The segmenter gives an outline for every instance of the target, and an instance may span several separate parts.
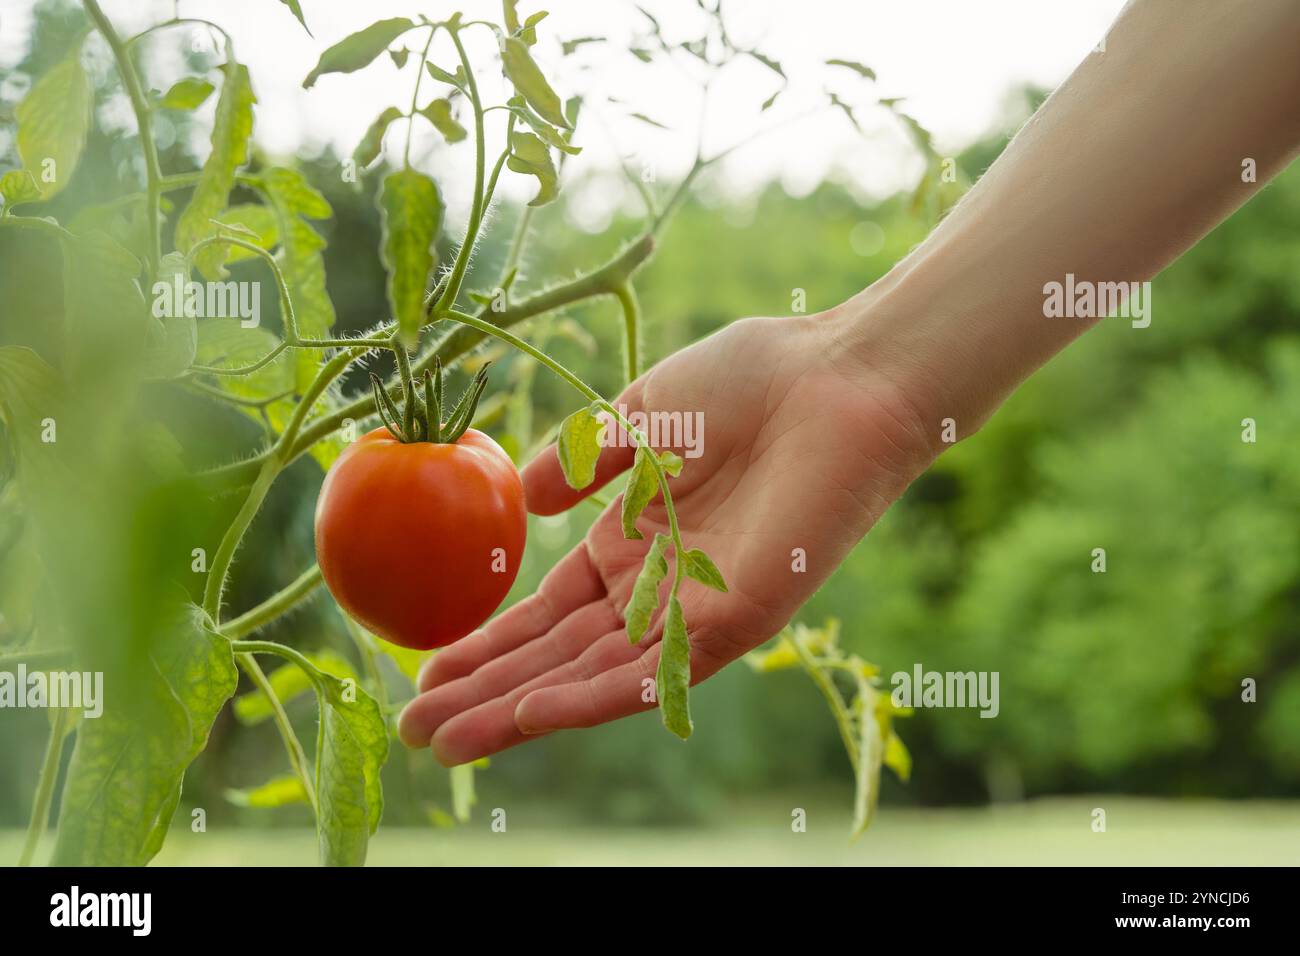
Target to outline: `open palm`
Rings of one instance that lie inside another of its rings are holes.
[[[690,630],[692,683],[700,681],[777,633],[933,456],[911,407],[884,378],[846,358],[831,318],[745,319],[666,359],[634,382],[618,400],[631,411],[702,412],[703,450],[670,485],[684,542],[707,551],[725,577],[730,591],[722,594],[688,581],[679,594]],[[591,726],[656,706],[645,682],[653,682],[660,651],[662,608],[641,643],[630,645],[621,618],[654,532],[669,530],[661,499],[651,504],[638,522],[644,540],[623,538],[617,500],[602,512],[580,544],[552,569],[536,591],[480,630],[434,656],[419,678],[419,695],[401,715],[400,736],[410,746],[432,745],[438,760],[451,766],[508,748],[541,732]],[[593,484],[579,493],[566,484],[552,447],[527,467],[523,476],[530,511],[549,515],[565,510],[631,466],[632,448],[604,448]]]

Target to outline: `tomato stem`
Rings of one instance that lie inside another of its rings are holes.
[[[665,510],[675,551],[674,572],[671,594],[675,595],[684,575],[684,562],[682,558],[685,549],[680,533],[679,525],[668,484],[668,476],[658,455],[650,445],[648,438],[631,424],[613,405],[574,373],[539,349],[509,332],[481,318],[449,309],[446,317],[505,342],[539,362],[564,380],[590,401],[597,404],[617,421],[637,443],[649,452],[649,460],[656,474],[658,484],[663,497]]]
[[[52,719],[50,735],[35,794],[26,837],[17,865],[23,867],[29,866],[48,823],[60,761],[67,732],[70,713],[68,709],[60,707],[55,709]]]
[[[98,4],[97,0],[82,0],[87,13],[109,45],[128,96],[137,122],[139,137],[145,161],[147,197],[146,223],[149,231],[149,275],[151,282],[156,276],[161,255],[161,170],[156,143],[153,138],[151,111],[129,51]]]
[[[432,310],[437,315],[455,303],[482,223],[484,210],[485,146],[484,113],[473,69],[460,36],[458,26],[449,22],[446,27],[456,48],[466,75],[466,91],[474,112],[475,128],[475,182],[472,206],[464,240],[459,250],[445,288]]]

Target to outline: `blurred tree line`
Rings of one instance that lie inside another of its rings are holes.
[[[840,617],[845,645],[891,672],[898,670],[996,670],[1001,674],[999,716],[985,721],[974,711],[922,711],[899,727],[916,760],[910,785],[887,781],[885,801],[974,802],[1048,793],[1112,790],[1149,794],[1296,796],[1300,790],[1300,342],[1300,169],[1290,170],[1154,282],[1152,327],[1107,320],[1025,384],[979,435],[946,453],[866,539],[800,615],[809,623]],[[816,692],[797,671],[760,677],[738,664],[700,687],[694,697],[697,731],[688,746],[663,735],[654,714],[539,741],[497,758],[478,781],[482,803],[529,817],[563,804],[589,821],[652,823],[708,817],[742,795],[850,787],[841,744]],[[885,272],[933,226],[933,206],[907,194],[867,203],[836,181],[795,199],[774,185],[737,204],[717,200],[706,178],[667,232],[656,258],[638,277],[651,361],[745,315],[787,315],[795,288],[806,290],[809,312],[836,305]],[[299,163],[333,205],[334,219],[322,223],[330,290],[343,331],[360,331],[384,316],[374,172],[354,186],[340,180],[338,156],[322,155]],[[312,562],[312,514],[321,471],[306,457],[279,483],[253,530],[229,598],[234,611],[250,606]],[[240,730],[227,712],[186,781],[185,803],[206,807],[213,821],[306,823],[306,812],[241,810],[223,800],[223,789],[256,785],[283,770],[273,729]],[[58,260],[32,240],[0,235],[0,342],[55,348],[46,317],[57,312]],[[538,214],[519,285],[596,264],[637,228],[635,217],[621,213],[601,235],[581,232],[558,203]],[[257,430],[240,413],[168,386],[161,413],[196,467],[226,461],[246,451]],[[516,391],[492,429],[517,456],[574,406],[564,387],[504,356],[492,383]],[[618,366],[589,356],[618,354],[619,320],[612,302],[599,302],[570,311],[581,334],[553,335],[554,325],[524,326],[521,335],[552,334],[547,347],[609,395],[619,391]],[[86,203],[132,190],[140,179],[133,128],[93,132],[79,176],[50,209],[62,219]],[[44,738],[43,714],[0,713],[0,826],[24,822]],[[389,823],[416,823],[447,803],[447,776],[426,754],[395,751],[385,774]],[[27,77],[56,60],[81,25],[74,7],[43,2],[31,53],[13,70],[0,71],[0,120],[9,121]],[[514,596],[522,596],[581,534],[595,511],[582,505],[568,516],[533,521],[526,563]],[[330,603],[319,599],[267,634],[300,647],[353,653]],[[956,157],[965,181],[977,179],[1043,94],[1024,90],[1004,125]],[[502,208],[476,263],[482,275],[494,275],[519,210]],[[192,167],[190,119],[178,114],[165,129],[164,169]],[[873,252],[851,238],[864,221],[880,227],[885,243]],[[0,132],[0,170],[16,165],[12,137]],[[303,699],[291,711],[308,728],[315,710]],[[1244,418],[1257,421],[1258,442],[1240,440]],[[1107,550],[1106,573],[1092,572],[1094,548]],[[1246,677],[1258,685],[1258,703],[1241,701]],[[254,264],[242,263],[234,278],[263,278]],[[99,80],[111,92],[117,81],[107,69]]]

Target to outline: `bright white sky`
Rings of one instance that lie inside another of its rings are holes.
[[[760,117],[757,106],[780,84],[775,74],[749,60],[731,67],[710,94],[705,152],[731,144],[761,127],[806,114],[828,86],[850,102],[864,104],[884,95],[906,97],[906,108],[935,133],[940,152],[954,151],[998,121],[1007,91],[1025,82],[1056,86],[1100,39],[1124,0],[985,0],[732,0],[724,5],[729,30],[738,43],[751,43],[784,64],[791,83],[774,108]],[[279,0],[180,0],[181,14],[215,20],[233,34],[239,58],[250,66],[259,103],[255,135],[264,148],[277,155],[331,144],[346,156],[384,106],[409,106],[415,67],[400,73],[385,56],[360,73],[324,76],[311,91],[300,87],[324,47],[380,18],[464,9],[468,16],[500,17],[496,0],[424,3],[407,0],[301,0],[315,39],[307,35]],[[595,90],[623,100],[625,105],[592,106],[583,136],[584,153],[570,162],[566,176],[613,166],[618,155],[653,167],[662,181],[671,181],[693,158],[701,99],[682,68],[638,62],[625,48],[645,22],[628,0],[521,0],[521,15],[549,8],[536,52],[561,94]],[[912,183],[919,169],[894,122],[879,109],[865,112],[866,139],[833,110],[781,126],[727,159],[713,183],[740,196],[775,178],[800,194],[833,172],[869,194],[882,195]],[[449,198],[464,194],[473,155],[468,143],[447,149],[423,123],[413,151],[417,164],[438,175]],[[692,0],[643,0],[671,39],[692,39],[699,33],[699,12]],[[0,0],[0,59],[9,62],[21,55],[32,0]],[[171,1],[101,0],[104,10],[125,34],[171,14]],[[831,56],[860,61],[877,71],[878,84],[863,82],[847,71],[821,66]],[[560,58],[558,39],[603,35],[613,42],[584,46],[578,56]],[[483,30],[470,54],[482,65],[493,55],[491,36]],[[530,196],[533,180],[511,176],[503,187],[514,196]],[[673,128],[668,133],[625,116],[638,110]],[[150,79],[162,88],[177,77],[162,64]],[[440,40],[434,61],[453,67],[455,57]],[[389,149],[400,151],[404,131],[396,124],[389,133]],[[425,77],[421,106],[435,89]],[[489,82],[485,98],[502,92]]]

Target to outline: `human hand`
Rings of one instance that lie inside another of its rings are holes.
[[[679,595],[690,629],[692,683],[699,682],[776,634],[935,455],[914,406],[889,377],[862,361],[846,343],[843,316],[742,320],[664,360],[631,384],[616,403],[635,411],[702,412],[703,455],[689,460],[671,488],[682,535],[688,547],[701,547],[713,558],[730,588],[726,594],[688,583]],[[662,633],[662,606],[641,643],[630,645],[621,616],[654,533],[669,530],[661,498],[647,507],[639,522],[644,540],[623,538],[618,499],[601,513],[581,543],[552,569],[537,590],[478,631],[434,656],[418,678],[419,695],[400,716],[400,737],[411,747],[431,745],[439,762],[454,766],[513,746],[535,735],[561,729],[593,726],[656,706],[643,698],[643,681],[655,679]],[[577,492],[565,482],[553,445],[523,471],[529,511],[545,515],[563,512],[631,466],[634,448],[603,448],[593,484]]]

